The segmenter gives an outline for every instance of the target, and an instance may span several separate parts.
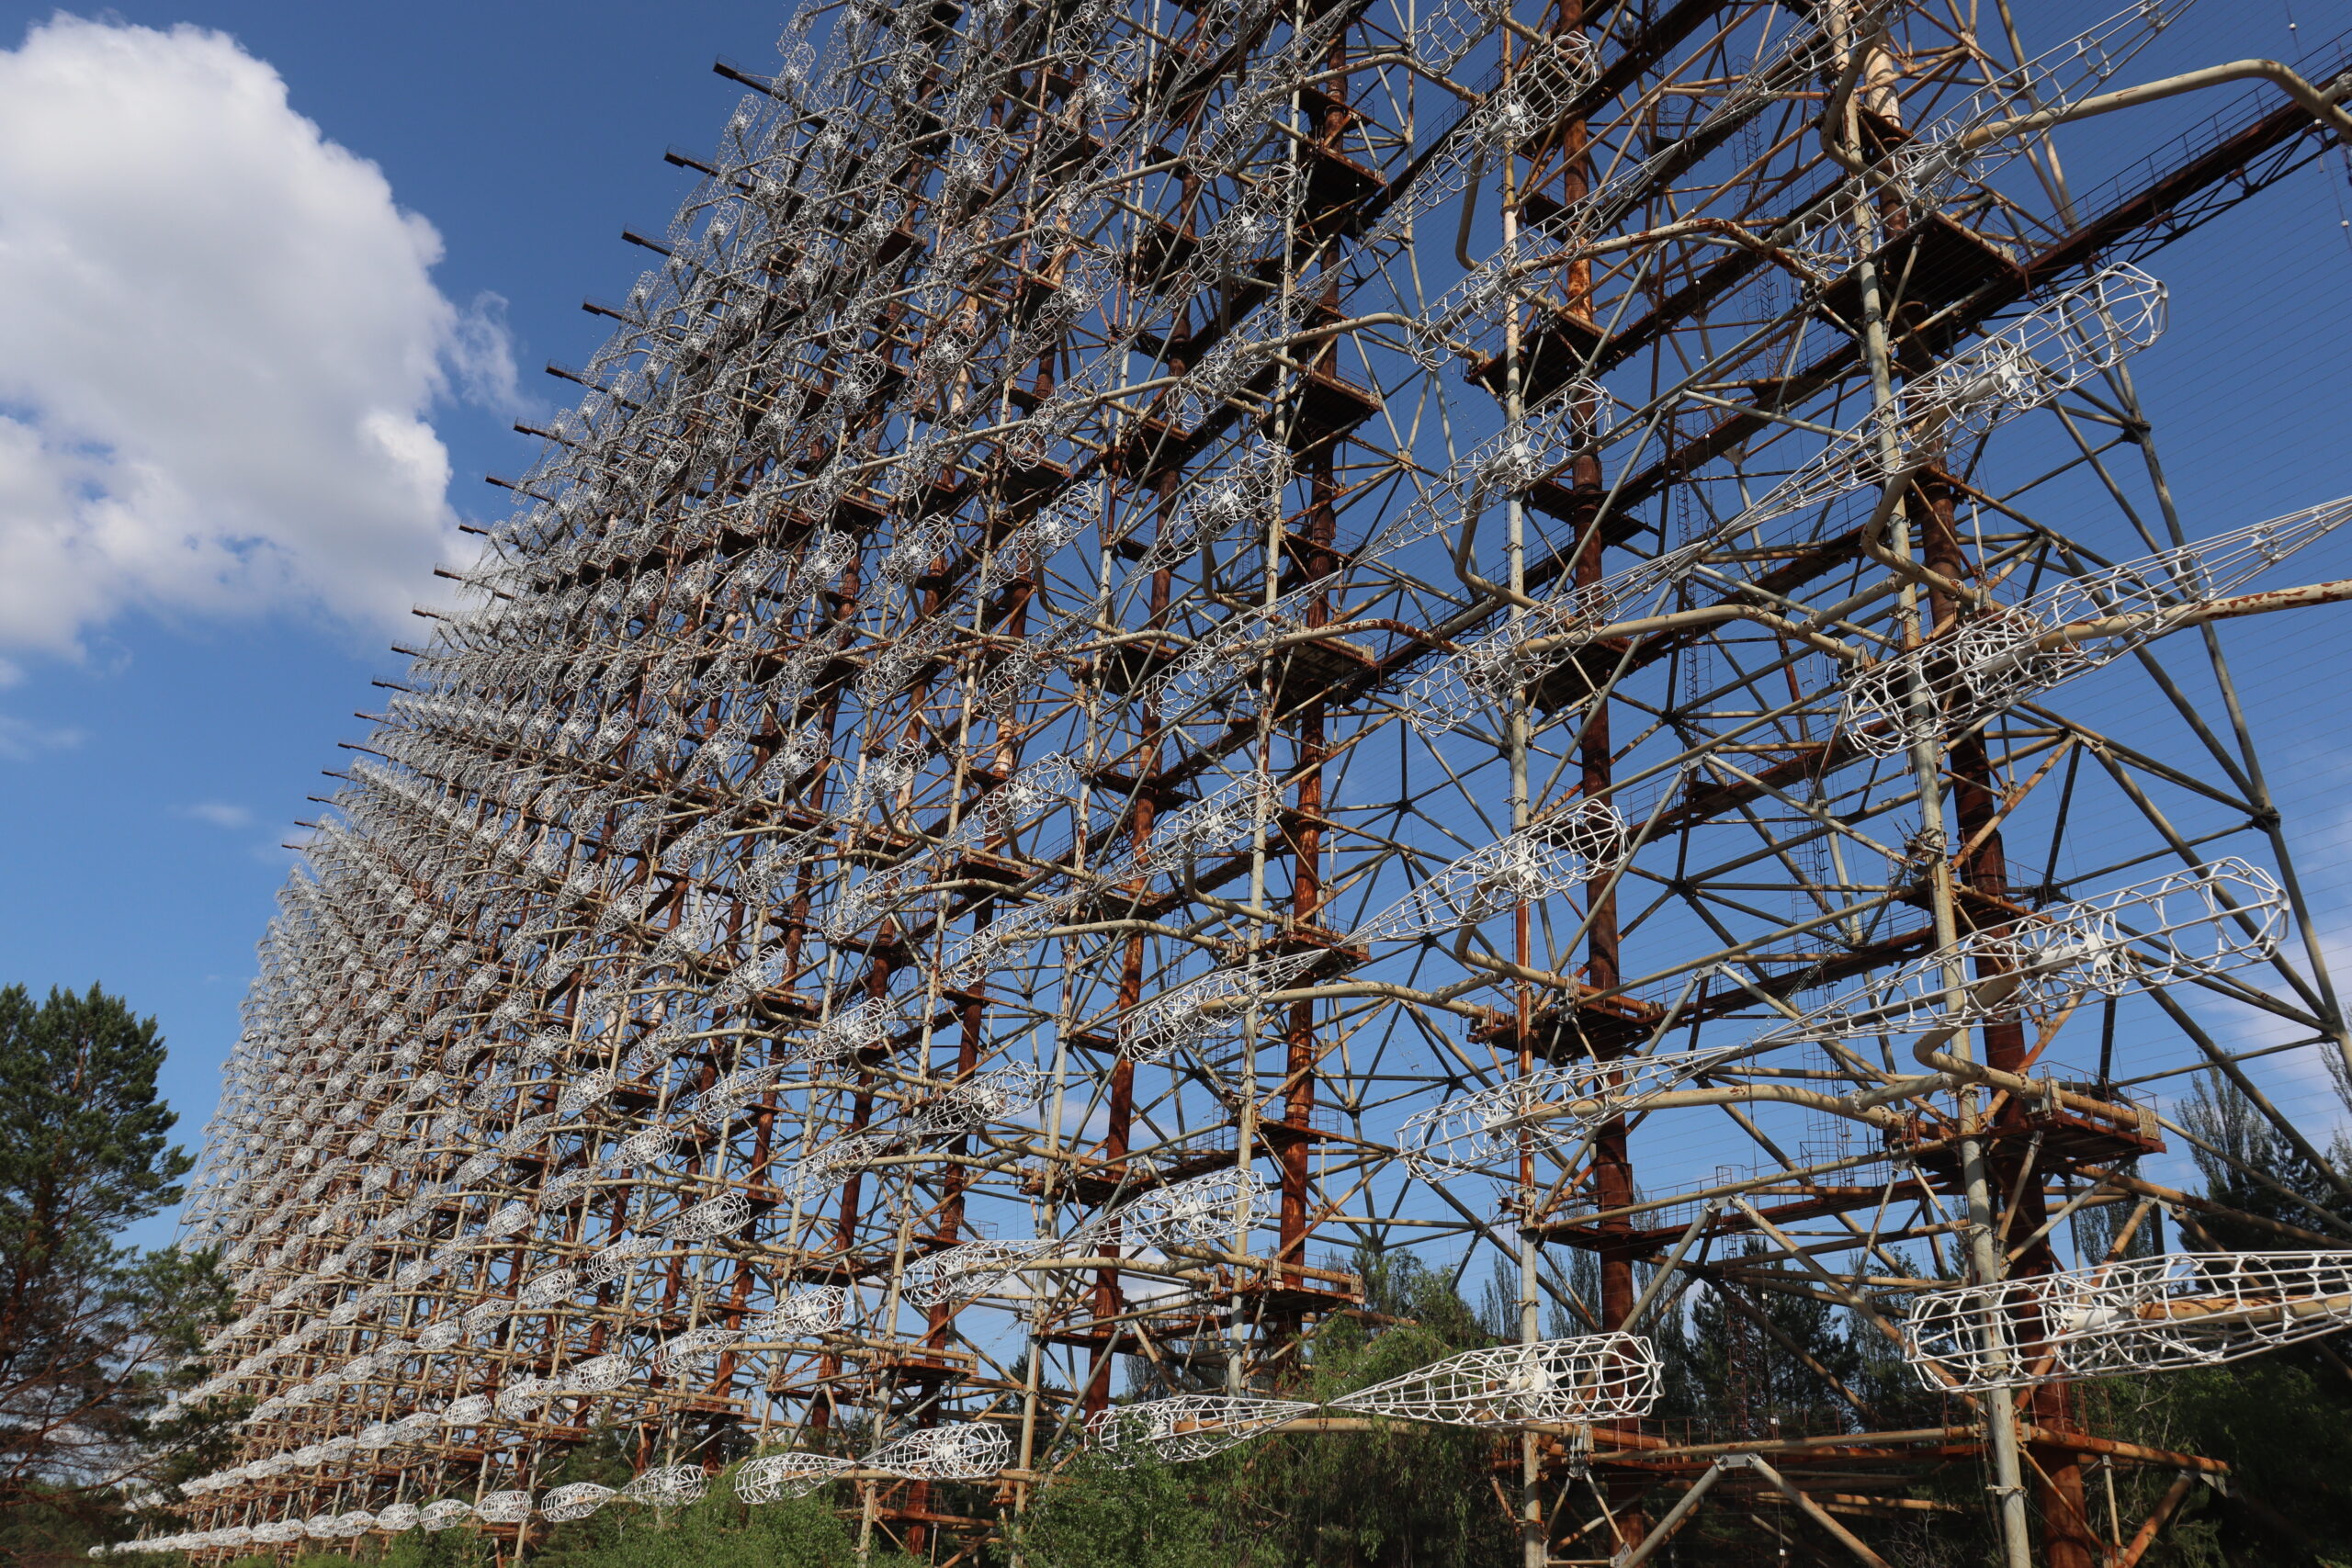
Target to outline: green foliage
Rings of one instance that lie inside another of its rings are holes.
[[[29,1279],[77,1257],[108,1257],[113,1235],[176,1201],[193,1159],[165,1142],[175,1118],[158,1100],[154,1078],[165,1055],[154,1019],[138,1020],[123,1002],[93,987],[85,997],[55,990],[37,1008],[21,986],[0,990],[0,1248],[16,1270]]]
[[[2167,1540],[2172,1562],[2187,1568],[2298,1561],[2282,1550],[2298,1536],[2325,1562],[2352,1564],[2352,1380],[2338,1351],[2325,1342],[2274,1351],[2227,1365],[2086,1384],[2077,1392],[2085,1417],[2095,1430],[2155,1448],[2217,1457],[2232,1464],[2233,1499],[2200,1490]],[[2193,1131],[2278,1182],[2341,1214],[2343,1201],[2236,1097],[2199,1089],[2183,1117]],[[2309,1225],[2309,1211],[2298,1216],[2291,1200],[2211,1156],[2202,1156],[2210,1197],[2247,1213]],[[2220,1215],[2198,1219],[2214,1241],[2241,1247],[2276,1247],[2277,1235]],[[2165,1477],[2146,1473],[2124,1480],[2120,1509],[2146,1511]]]
[[[85,996],[54,991],[37,1006],[21,986],[0,990],[0,1549],[25,1561],[45,1560],[97,1538],[126,1533],[130,1518],[115,1504],[115,1489],[132,1476],[166,1483],[218,1461],[225,1411],[164,1410],[165,1396],[199,1374],[175,1371],[227,1311],[228,1292],[210,1256],[167,1249],[144,1255],[118,1245],[120,1231],[176,1201],[192,1160],[167,1141],[174,1122],[154,1084],[165,1048],[154,1023],[94,987]]]
[[[1090,1454],[1076,1461],[1044,1493],[1012,1531],[1023,1561],[1035,1568],[1220,1568],[1243,1560],[1229,1543],[1232,1529],[1222,1505],[1230,1501],[1231,1466],[1225,1459],[1191,1465],[1171,1465],[1147,1459],[1130,1468],[1118,1470]]]
[[[527,1561],[553,1568],[845,1568],[857,1562],[854,1534],[824,1495],[750,1507],[736,1500],[729,1485],[720,1482],[699,1504],[654,1515],[625,1507],[608,1508],[588,1519],[555,1528],[545,1543],[534,1546]],[[874,1568],[897,1568],[904,1560],[897,1553],[876,1550],[869,1559]],[[441,1568],[421,1562],[415,1568]]]
[[[490,1555],[487,1540],[470,1531],[458,1530],[433,1533],[413,1529],[390,1539],[380,1560],[385,1568],[486,1568]],[[264,1558],[258,1568],[277,1568],[273,1559]]]
[[[1367,1432],[1285,1440],[1250,1450],[1264,1539],[1283,1554],[1256,1560],[1300,1563],[1410,1563],[1457,1568],[1507,1561],[1517,1549],[1515,1534],[1498,1509],[1488,1478],[1497,1446],[1487,1435],[1398,1423]],[[1318,1337],[1306,1396],[1323,1401],[1402,1374],[1457,1351],[1492,1342],[1449,1280],[1409,1258],[1371,1255],[1359,1259],[1371,1311],[1400,1322],[1376,1330],[1359,1319],[1340,1319]]]
[[[854,1525],[843,1521],[842,1509],[854,1513],[854,1498],[847,1493],[786,1500],[754,1508],[738,1502],[722,1478],[705,1500],[685,1508],[652,1512],[628,1506],[613,1506],[586,1519],[536,1528],[525,1559],[531,1568],[920,1568],[920,1564],[879,1542],[861,1560]],[[463,1528],[435,1533],[414,1529],[391,1538],[363,1538],[349,1550],[303,1551],[288,1563],[273,1554],[257,1552],[232,1561],[226,1568],[491,1568],[499,1552],[492,1537]],[[117,1558],[108,1561],[143,1568],[143,1560]]]
[[[1076,1461],[1043,1492],[1011,1534],[1028,1568],[1484,1568],[1518,1562],[1517,1536],[1497,1504],[1489,1477],[1498,1448],[1488,1435],[1398,1423],[1367,1432],[1262,1438],[1198,1463],[1114,1469],[1090,1458]],[[1317,1336],[1297,1397],[1327,1400],[1493,1340],[1449,1280],[1408,1257],[1359,1256],[1371,1318],[1336,1320]]]
[[[0,1561],[12,1564],[62,1564],[82,1555],[87,1546],[104,1539],[92,1510],[73,1506],[74,1498],[56,1499],[30,1492],[19,1494],[13,1505],[0,1512]]]
[[[2216,1367],[2087,1383],[2075,1391],[2084,1422],[2095,1431],[2158,1449],[2216,1457],[2231,1463],[2234,1500],[2200,1488],[2154,1561],[2200,1568],[2293,1562],[2296,1537],[2323,1561],[2352,1564],[2352,1375],[2346,1371],[2340,1337]],[[2220,1154],[2191,1146],[2211,1199],[2244,1213],[2314,1230],[2325,1224],[2313,1209],[2344,1219],[2352,1213],[2340,1190],[2273,1130],[2252,1103],[2232,1089],[2201,1081],[2178,1111],[2183,1125]],[[2294,1247],[2276,1233],[2225,1215],[2197,1214],[2187,1246],[2266,1250]],[[2119,1507],[2127,1521],[2144,1515],[2169,1475],[2120,1472]],[[2352,1168],[2340,1143],[2332,1160],[2339,1172]]]
[[[1393,1423],[1364,1431],[1260,1438],[1202,1462],[1113,1467],[1092,1454],[1068,1462],[991,1550],[994,1562],[1028,1568],[1508,1568],[1520,1561],[1520,1540],[1495,1483],[1511,1487],[1516,1450],[1485,1433]],[[2078,1384],[2072,1396],[2088,1430],[2152,1447],[2227,1459],[2236,1499],[2200,1488],[2146,1561],[2150,1568],[2225,1568],[2292,1562],[2352,1562],[2352,1375],[2319,1347],[2303,1347],[2206,1371]],[[1949,1416],[1872,1325],[1807,1294],[1752,1283],[1760,1258],[1731,1257],[1647,1325],[1668,1368],[1662,1415],[1725,1438],[1861,1427],[1850,1393],[1877,1428],[1936,1425]],[[533,1535],[531,1568],[915,1568],[877,1540],[861,1559],[850,1491],[746,1508],[721,1480],[701,1504],[655,1514],[621,1506]],[[1410,1257],[1365,1253],[1353,1261],[1366,1281],[1366,1312],[1323,1324],[1280,1392],[1323,1402],[1465,1349],[1517,1337],[1518,1274],[1499,1268],[1470,1307],[1454,1280]],[[2212,1197],[2249,1213],[2310,1225],[2314,1206],[2344,1214],[2342,1195],[2235,1097],[2200,1089],[2183,1113],[2190,1127],[2230,1157],[2199,1156]],[[1926,1568],[1974,1568],[1995,1551],[1977,1476],[1961,1466],[1914,1489],[1960,1509],[1867,1529],[1890,1559]],[[490,1568],[492,1540],[463,1529],[362,1544],[355,1556],[388,1568]],[[117,1259],[129,1291],[193,1302],[210,1273],[202,1259]],[[1688,1561],[1746,1561],[1757,1539],[1736,1515],[1704,1510],[1677,1546]],[[2110,1478],[2126,1535],[2172,1478],[2163,1470],[2123,1469],[2093,1483],[2099,1523]],[[618,1439],[580,1445],[534,1489],[585,1479],[617,1483],[632,1468]],[[1594,1299],[1591,1261],[1579,1253],[1552,1282],[1544,1331],[1569,1335],[1590,1326],[1561,1302]],[[2272,1247],[2276,1234],[2216,1216],[2204,1222],[2222,1245]],[[1197,1385],[1155,1371],[1132,1393],[1148,1398]],[[950,1511],[981,1512],[978,1501],[933,1500]],[[19,992],[0,994],[0,1011],[24,1012]],[[293,1568],[344,1568],[337,1552]],[[277,1568],[259,1555],[232,1568]],[[15,1555],[0,1522],[0,1559]],[[2090,1222],[2112,1227],[2122,1209]]]
[[[2207,1195],[2218,1202],[2258,1218],[2280,1222],[2306,1231],[2321,1228],[2314,1210],[2342,1217],[2352,1213],[2352,1206],[2329,1174],[2314,1168],[2264,1120],[2253,1103],[2234,1090],[2200,1079],[2180,1111],[2182,1124],[2216,1153],[2192,1145],[2189,1150],[2206,1181]],[[2220,1245],[2234,1249],[2271,1249],[2293,1245],[2271,1231],[2224,1217],[2208,1215],[2197,1221]],[[2339,1171],[2352,1169],[2352,1156],[2339,1141],[2333,1162]]]
[[[1649,1329],[1663,1363],[1666,1388],[1658,1414],[1691,1423],[1711,1440],[1859,1428],[1857,1414],[1838,1387],[1867,1403],[1871,1394],[1901,1388],[1900,1373],[1875,1347],[1864,1349],[1846,1311],[1812,1296],[1757,1287],[1716,1275],[1694,1291],[1686,1314],[1664,1314]],[[1757,1247],[1730,1259],[1751,1271],[1763,1266]]]

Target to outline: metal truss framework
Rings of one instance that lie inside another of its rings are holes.
[[[207,1346],[204,1396],[250,1400],[238,1464],[187,1488],[184,1544],[200,1551],[461,1524],[493,1531],[696,1497],[727,1463],[752,1504],[846,1480],[899,1545],[944,1562],[1093,1434],[1204,1452],[1317,1418],[1292,1397],[1323,1325],[1363,1310],[1363,1247],[1520,1279],[1521,1339],[1365,1393],[1359,1416],[1467,1421],[1508,1432],[1532,1564],[1577,1538],[1554,1483],[1589,1477],[1619,1554],[1646,1555],[1705,1495],[1777,1495],[1862,1519],[1936,1466],[1983,1465],[2012,1563],[2096,1560],[2071,1377],[2101,1371],[2052,1339],[2058,1281],[2156,1267],[2076,1255],[2075,1215],[2159,1204],[2195,1238],[2197,1206],[2132,1173],[2165,1129],[2115,1078],[2050,1065],[2103,1011],[2150,1060],[2199,1053],[2241,1084],[2211,1020],[2236,1009],[2287,1021],[2345,1083],[2351,1047],[2223,662],[2212,621],[2346,597],[2337,587],[2238,592],[2352,514],[2341,501],[2269,524],[2175,513],[2128,362],[2164,323],[2154,251],[2319,155],[2321,122],[2264,87],[2109,188],[2066,193],[2030,154],[2050,118],[2112,86],[2184,0],[2147,0],[2024,62],[1973,4],[1530,0],[856,0],[800,14],[741,107],[637,286],[501,525],[348,768],[267,936],[190,1224],[228,1258],[242,1314]],[[1639,1330],[1693,1287],[1827,1298],[1916,1348],[1952,1411],[1939,1448],[1855,1430],[1821,1482],[1800,1453],[1719,1461],[1643,1425],[1657,1371]],[[634,1481],[552,1484],[565,1453],[617,1443]],[[2352,1245],[2317,1211],[2283,1245]],[[1547,1294],[1585,1338],[1540,1337]],[[2131,1303],[2198,1296],[2166,1273]],[[1593,1258],[1582,1295],[1550,1263]]]

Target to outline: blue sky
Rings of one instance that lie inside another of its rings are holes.
[[[79,652],[0,646],[17,676],[0,697],[0,979],[82,987],[97,980],[159,1018],[173,1047],[165,1087],[191,1138],[209,1110],[256,942],[292,857],[280,848],[340,755],[334,742],[363,735],[372,678],[398,675],[383,623],[331,616],[282,598],[254,609],[138,604],[84,631]],[[219,28],[285,79],[293,111],[316,122],[325,138],[379,166],[399,206],[430,221],[447,248],[430,278],[461,310],[485,293],[503,297],[521,400],[551,408],[562,386],[538,372],[547,360],[578,364],[605,335],[579,301],[623,293],[647,254],[620,242],[623,226],[659,232],[691,177],[661,161],[664,147],[705,144],[742,92],[710,72],[716,54],[754,62],[768,56],[786,12],[771,3],[427,3],[389,6],[175,0],[85,13],[141,27]],[[450,457],[449,504],[467,519],[496,516],[501,497],[481,476],[518,472],[536,445],[511,433],[512,412],[448,397],[426,411]],[[0,48],[15,49],[51,7],[0,4]],[[431,601],[435,583],[417,571],[406,597]]]
[[[209,1109],[257,940],[291,858],[281,847],[379,692],[402,662],[387,649],[399,604],[432,598],[430,532],[501,510],[483,472],[517,473],[533,450],[509,423],[561,400],[542,363],[580,363],[605,334],[579,300],[623,294],[647,256],[619,241],[624,225],[658,232],[690,177],[661,161],[665,145],[704,146],[741,92],[709,71],[715,54],[759,67],[788,12],[766,0],[352,6],[131,0],[99,14],[111,28],[194,26],[230,34],[250,67],[208,46],[246,88],[282,77],[291,110],[389,184],[372,196],[348,159],[285,142],[338,200],[286,199],[349,243],[397,250],[380,286],[330,245],[284,260],[284,290],[320,289],[319,331],[354,343],[284,364],[316,370],[327,390],[313,393],[255,344],[261,366],[220,361],[269,425],[200,431],[182,450],[282,443],[281,466],[234,479],[318,565],[278,581],[268,548],[230,530],[205,560],[222,586],[199,592],[123,562],[0,582],[0,980],[80,987],[97,980],[160,1018],[174,1048],[165,1086],[191,1137]],[[2339,166],[2312,171],[2149,265],[2173,287],[2173,328],[2139,371],[2192,533],[2208,532],[2351,491],[2341,376],[2352,313],[2352,240]],[[2323,915],[2352,944],[2341,719],[2352,670],[2352,609],[2230,632]],[[305,409],[344,396],[370,365],[401,385],[390,398],[447,450],[447,501],[420,491],[384,528],[411,530],[376,558],[364,530],[402,482],[438,472],[415,448],[344,454],[300,451]],[[0,315],[61,355],[78,342],[45,310],[157,361],[121,360],[139,390],[190,372],[163,336],[185,319],[43,301],[17,285]],[[2251,53],[2296,54],[2280,0],[2208,0],[2130,73],[2130,80]],[[96,244],[164,173],[112,170],[103,107],[42,124],[0,162],[22,186],[85,159],[121,183],[91,195]],[[108,445],[133,391],[85,386],[88,426],[45,459],[67,506],[132,480],[134,451]],[[2081,129],[2066,145],[2084,175],[2220,105],[2174,114],[2150,109]],[[182,221],[223,231],[189,250],[191,266],[276,242],[239,220],[242,188],[190,193]],[[88,95],[100,99],[141,56],[112,62],[95,29],[79,35]],[[2352,26],[2352,5],[2301,3],[2295,13],[2305,43]],[[0,1],[0,50],[13,51],[52,10]],[[0,422],[40,419],[7,370],[8,331],[0,327]],[[2051,42],[2110,6],[2026,6]],[[2292,580],[2352,575],[2349,546],[2293,570]],[[2330,1115],[2317,1083],[2281,1074],[2281,1097]],[[247,156],[292,133],[262,104]],[[143,300],[175,276],[146,244]],[[7,242],[14,214],[0,201],[0,290],[9,290]],[[394,205],[437,232],[440,254],[413,224],[397,239]],[[170,560],[172,513],[147,544]],[[0,462],[0,532],[13,503]]]

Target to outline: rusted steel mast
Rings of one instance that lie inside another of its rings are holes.
[[[240,1295],[201,1396],[251,1399],[237,1464],[182,1498],[196,1551],[464,1524],[516,1540],[604,1506],[671,1506],[721,1483],[754,1505],[829,1484],[865,1533],[944,1562],[1084,1446],[1318,1440],[1285,1412],[1331,1323],[1385,1316],[1362,1260],[1408,1251],[1461,1281],[1516,1280],[1485,1393],[1367,1395],[1372,1415],[1491,1427],[1529,1560],[1744,1551],[1776,1532],[1870,1562],[1953,1472],[1984,1478],[2007,1561],[2076,1568],[2132,1550],[2182,1505],[2170,1475],[2216,1467],[2087,1430],[2049,1283],[2129,1264],[2211,1207],[2135,1174],[2163,1129],[2118,1077],[2052,1066],[2120,1010],[2141,1071],[2188,1063],[2251,1089],[2210,1021],[2230,1008],[2289,1018],[2342,1070],[2348,1041],[2253,753],[2164,671],[2184,660],[2228,694],[2223,649],[2175,632],[2346,596],[2256,575],[2332,556],[2342,502],[2273,520],[2176,515],[2126,365],[2163,327],[2159,247],[2307,165],[2336,132],[2345,62],[2325,52],[2231,99],[2144,96],[2157,157],[2114,188],[2068,195],[2027,155],[2122,85],[2180,5],[2141,5],[2023,59],[1962,5],[1175,0],[856,4],[796,17],[668,231],[502,524],[347,772],[267,939],[191,1226],[227,1253]],[[1632,1371],[1702,1301],[1744,1327],[1740,1379],[1815,1391],[1804,1412],[1657,1406]],[[1825,1303],[1923,1391],[1859,1390],[1788,1325],[1786,1303]],[[1996,1293],[1977,1350],[1922,1331],[1951,1278]],[[2352,1230],[2325,1208],[2266,1231],[2280,1247],[2345,1248]],[[2135,1519],[2088,1505],[2090,1463],[2124,1473]],[[1606,1506],[1591,1522],[1559,1503],[1588,1477]],[[610,1483],[546,1483],[585,1453]],[[1575,1377],[1615,1392],[1566,1420]]]

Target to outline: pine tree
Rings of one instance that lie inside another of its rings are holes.
[[[2282,1138],[2249,1100],[2236,1090],[2199,1078],[2188,1100],[2179,1107],[2182,1124],[2199,1141],[2188,1149],[2205,1179],[2209,1198],[2233,1210],[2312,1231],[2326,1225],[2320,1213],[2334,1214],[2339,1222],[2352,1216],[2352,1206],[2330,1174],[2317,1169]],[[2266,1249],[2286,1245],[2275,1233],[2218,1216],[2204,1216],[2197,1224],[2215,1241],[2231,1249]],[[2352,1153],[2339,1144],[2332,1162],[2339,1173],[2352,1169]]]
[[[1841,1309],[1811,1295],[1750,1286],[1732,1277],[1711,1274],[1692,1299],[1686,1323],[1661,1324],[1653,1334],[1664,1364],[1668,1387],[1662,1413],[1702,1420],[1724,1438],[1854,1428],[1858,1417],[1852,1401],[1862,1398],[1864,1361]],[[1732,1260],[1752,1270],[1758,1263],[1752,1248]]]
[[[1125,1470],[1082,1459],[1041,1492],[1012,1532],[1012,1545],[1030,1568],[1502,1568],[1521,1559],[1515,1529],[1497,1503],[1491,1477],[1498,1449],[1492,1434],[1397,1422],[1367,1431],[1259,1438],[1210,1459],[1179,1465],[1146,1461]],[[1324,1402],[1497,1338],[1449,1277],[1409,1256],[1366,1250],[1351,1261],[1365,1281],[1365,1317],[1336,1317],[1315,1333],[1293,1394]],[[1487,1316],[1499,1311],[1488,1289]]]
[[[209,1257],[167,1248],[143,1253],[119,1244],[122,1231],[176,1202],[192,1160],[167,1140],[175,1120],[155,1088],[165,1047],[154,1023],[94,987],[84,996],[55,991],[37,1006],[21,986],[0,990],[0,1554],[32,1562],[116,1516],[127,1483],[165,1481],[207,1459],[217,1424],[198,1413],[171,1409],[168,1396],[194,1374],[175,1371],[225,1307],[227,1293]]]
[[[2270,1351],[2225,1365],[2107,1382],[2083,1391],[2091,1416],[2104,1430],[2156,1447],[2222,1457],[2233,1464],[2232,1491],[2199,1498],[2199,1515],[2174,1533],[2206,1545],[2209,1561],[2247,1564],[2305,1561],[2352,1561],[2352,1370],[2342,1337]],[[2231,1087],[2200,1081],[2178,1111],[2180,1122],[2208,1148],[2190,1146],[2211,1200],[2231,1209],[2313,1231],[2352,1217],[2352,1210],[2334,1182],[2277,1134],[2252,1102]],[[2188,1247],[2262,1251],[2297,1248],[2274,1232],[2208,1212],[2178,1214]],[[2338,1173],[2352,1172],[2352,1154],[2340,1143],[2330,1154]]]

